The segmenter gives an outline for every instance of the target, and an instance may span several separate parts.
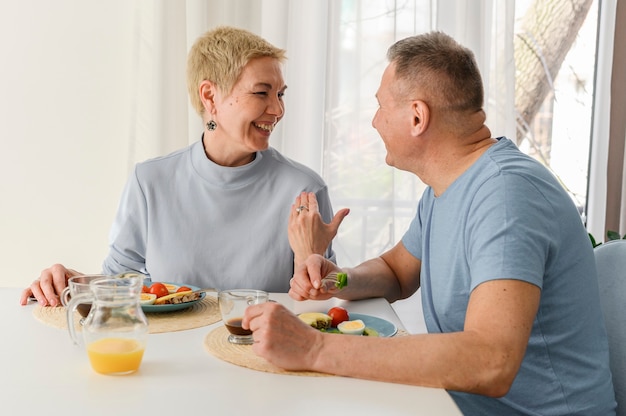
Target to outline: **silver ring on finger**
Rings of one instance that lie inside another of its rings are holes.
[[[303,205],[300,206],[296,208],[296,212],[299,214],[300,213],[304,210],[309,210],[307,206]]]

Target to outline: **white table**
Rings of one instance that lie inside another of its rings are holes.
[[[215,358],[204,347],[204,336],[222,322],[196,329],[149,335],[148,344],[138,373],[125,376],[106,376],[95,373],[91,368],[85,351],[71,342],[67,331],[49,326],[35,319],[32,313],[35,304],[19,306],[20,288],[0,288],[0,331],[1,335],[0,374],[0,404],[11,415],[57,414],[76,415],[153,415],[176,414],[180,415],[205,414],[219,416],[238,415],[341,416],[352,415],[457,415],[461,414],[445,390],[410,386],[340,377],[311,377],[268,373],[240,367]],[[340,304],[350,311],[377,316],[392,322],[402,329],[402,324],[389,304],[383,298],[353,302],[333,300],[323,302],[324,308]],[[284,294],[272,294],[272,298],[286,305],[296,312],[309,311],[320,306],[294,301]]]

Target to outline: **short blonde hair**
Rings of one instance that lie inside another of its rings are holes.
[[[262,57],[272,57],[283,63],[286,58],[286,51],[274,46],[262,38],[248,31],[232,27],[221,26],[207,32],[196,40],[189,53],[187,64],[187,81],[189,96],[192,104],[198,113],[202,116],[204,112],[204,107],[199,95],[198,85],[205,80],[213,81],[222,92],[229,94],[244,68],[251,59]]]

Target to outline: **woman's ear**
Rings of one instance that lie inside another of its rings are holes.
[[[413,135],[417,136],[423,134],[426,130],[428,128],[430,111],[428,105],[424,101],[416,100],[411,103],[411,113],[412,117],[411,130]]]
[[[215,102],[217,93],[217,89],[216,85],[212,82],[207,80],[203,80],[200,84],[198,88],[199,95],[202,102],[204,106],[206,114],[214,114],[216,110],[215,109]]]

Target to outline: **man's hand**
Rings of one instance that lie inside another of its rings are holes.
[[[273,302],[268,302],[262,304],[252,305],[247,308],[242,321],[243,327],[253,331],[254,343],[252,348],[255,353],[277,366],[290,370],[311,370],[315,362],[315,358],[323,342],[323,334],[319,331],[304,323],[295,315],[281,304]]]
[[[296,267],[293,278],[290,281],[290,285],[289,296],[298,301],[309,299],[318,300],[323,300],[331,298],[337,292],[334,290],[329,291],[322,286],[322,278],[332,272],[341,272],[342,270],[332,262],[320,255],[315,254],[307,258],[306,261]]]

